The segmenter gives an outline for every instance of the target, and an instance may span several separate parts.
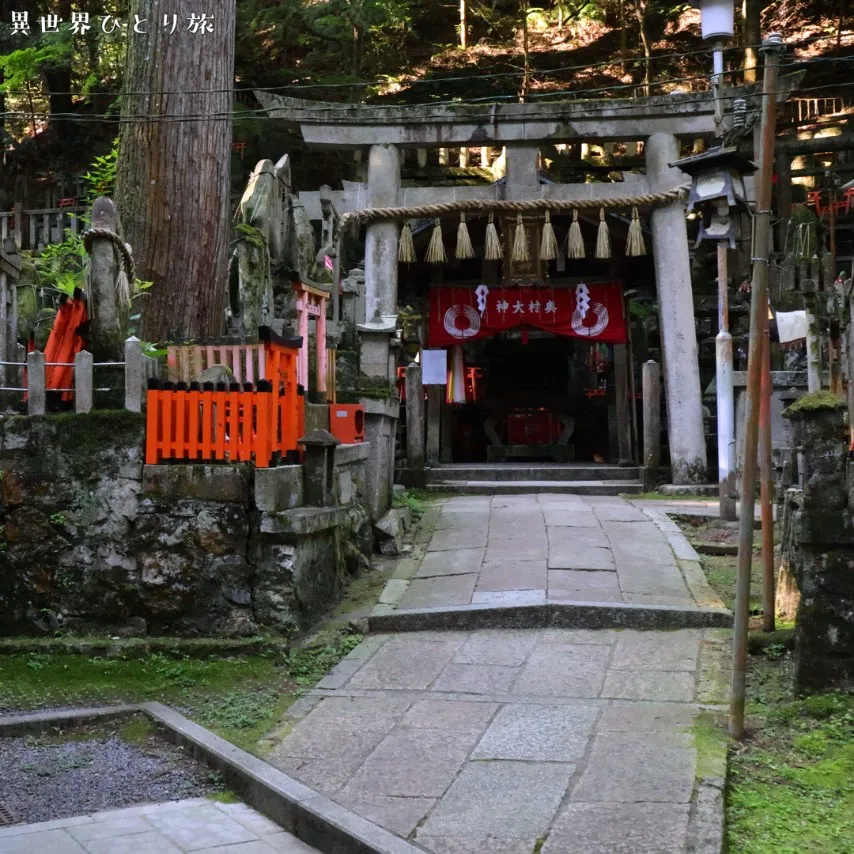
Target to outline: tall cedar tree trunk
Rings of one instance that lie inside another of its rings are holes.
[[[459,38],[460,46],[463,50],[467,48],[467,0],[459,0],[459,13],[460,17]]]
[[[175,335],[193,337],[216,335],[222,332],[227,287],[228,245],[230,230],[230,168],[232,133],[232,97],[235,39],[235,0],[133,0],[130,12],[150,21],[147,35],[129,33],[122,113],[116,195],[126,241],[131,244],[139,278],[155,282],[143,307],[143,334],[148,341],[164,341]],[[186,30],[191,14],[212,16],[214,32],[202,34]],[[162,26],[165,14],[171,26],[172,14],[178,14],[178,27],[173,34]]]
[[[742,10],[743,24],[743,36],[745,49],[744,54],[744,83],[755,83],[757,79],[757,70],[758,45],[761,40],[761,13],[765,4],[763,0],[743,0]]]

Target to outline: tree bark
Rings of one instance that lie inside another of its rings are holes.
[[[650,93],[651,71],[651,49],[648,34],[646,28],[646,22],[645,18],[647,7],[647,0],[635,0],[634,5],[635,16],[638,24],[640,38],[643,50],[645,62],[644,69],[644,94],[648,97]]]
[[[764,6],[764,0],[743,0],[742,11],[744,35],[744,84],[756,83],[757,77],[757,70],[758,46],[761,40],[761,13]]]
[[[467,0],[459,0],[459,6],[460,24],[459,35],[460,45],[462,49],[467,49]]]
[[[143,307],[143,334],[149,341],[162,341],[174,336],[191,337],[216,335],[222,332],[227,289],[228,243],[230,231],[230,173],[236,0],[134,0],[130,13],[152,22],[147,34],[129,33],[122,115],[116,197],[127,241],[132,247],[139,278],[155,282]],[[185,30],[191,14],[212,16],[214,31],[202,34]],[[177,14],[181,23],[174,34],[161,26],[164,15]]]

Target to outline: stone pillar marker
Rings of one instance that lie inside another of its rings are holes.
[[[44,415],[46,410],[46,390],[45,361],[44,352],[34,351],[27,354],[27,415]]]
[[[444,387],[440,385],[427,385],[427,418],[426,441],[426,462],[428,466],[434,466],[440,462],[441,413],[445,391]]]
[[[75,413],[89,413],[93,407],[93,354],[83,349],[75,355],[74,364]]]
[[[409,469],[418,472],[423,472],[425,461],[424,428],[424,395],[422,381],[422,370],[419,364],[411,363],[405,370],[407,464]]]
[[[644,470],[644,487],[648,488],[647,480],[651,481],[655,479],[661,463],[661,425],[660,416],[661,400],[660,396],[661,388],[661,373],[659,364],[652,360],[648,360],[642,366],[643,446],[642,452],[643,456],[642,463]]]
[[[795,630],[794,671],[796,692],[801,693],[836,690],[854,691],[854,584],[852,580],[851,557],[854,540],[852,513],[854,502],[854,464],[848,461],[848,438],[844,423],[845,400],[824,390],[806,395],[783,413],[792,422],[794,447],[797,452],[799,488],[787,491],[784,515],[783,555],[795,577],[800,594]]]
[[[146,383],[146,374],[141,342],[134,335],[125,341],[125,364],[124,368],[125,378],[125,409],[134,412],[141,412],[143,407],[143,390]]]
[[[707,467],[697,346],[687,229],[683,202],[675,202],[668,205],[653,208],[651,216],[653,250],[658,296],[661,333],[665,368],[664,373],[672,479],[674,484],[706,483]],[[645,148],[647,171],[651,193],[672,189],[686,180],[681,171],[668,165],[679,158],[679,143],[671,134],[655,133],[648,139]]]
[[[305,503],[310,506],[323,507],[334,506],[336,502],[334,492],[335,449],[339,442],[337,438],[327,431],[318,429],[299,439],[297,443],[305,447],[305,457],[303,465],[303,486]]]

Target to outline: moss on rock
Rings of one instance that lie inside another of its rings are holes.
[[[807,393],[781,413],[785,417],[791,417],[811,412],[841,410],[847,407],[846,401],[841,397],[827,390],[822,390]]]

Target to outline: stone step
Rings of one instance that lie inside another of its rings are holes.
[[[495,463],[491,464],[461,464],[440,466],[427,469],[427,483],[459,481],[496,482],[537,481],[558,481],[562,482],[581,481],[605,481],[609,480],[626,481],[639,479],[640,474],[637,466],[622,467],[614,465],[580,464],[532,464]]]
[[[529,480],[499,481],[458,480],[431,482],[427,484],[427,491],[435,493],[462,495],[479,495],[534,494],[569,494],[595,496],[610,496],[624,494],[639,494],[643,492],[642,484],[636,480],[595,480],[583,481],[579,480],[567,481]]]

